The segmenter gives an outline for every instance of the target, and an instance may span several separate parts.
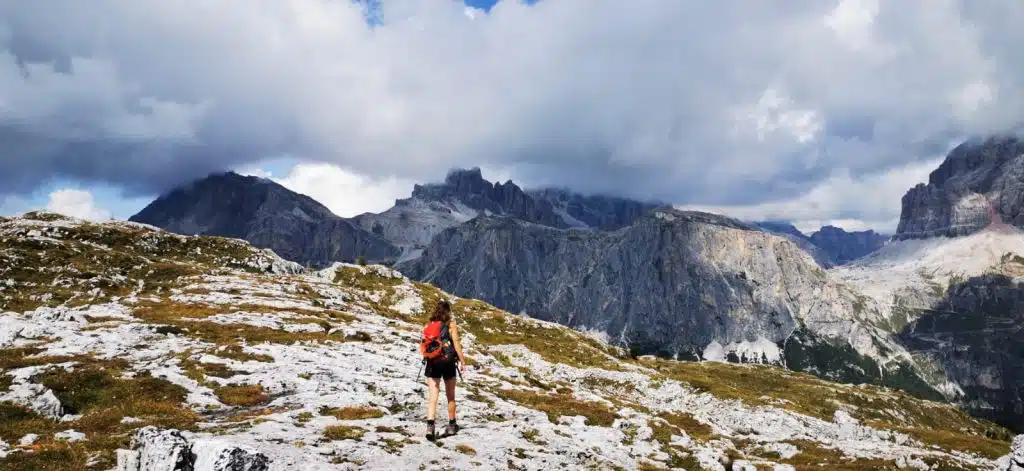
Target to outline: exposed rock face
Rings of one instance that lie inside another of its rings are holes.
[[[1013,440],[1012,444],[1009,467],[1006,469],[1009,471],[1024,471],[1024,435],[1018,435]]]
[[[888,238],[871,230],[848,232],[840,228],[832,226],[825,226],[809,236],[810,242],[823,250],[838,264],[843,264],[867,255],[873,252],[884,245]]]
[[[583,195],[563,189],[550,188],[528,191],[536,198],[548,201],[554,206],[556,212],[572,227],[586,227],[604,230],[614,230],[627,226],[656,209],[669,209],[671,205],[658,202],[644,202],[623,198],[599,195]]]
[[[928,184],[918,184],[903,196],[901,217],[895,238],[900,239],[939,236],[959,236],[973,233],[993,224],[1008,224],[1024,228],[1024,142],[1015,137],[999,136],[988,138],[980,142],[965,142],[952,150],[941,165],[930,174]]]
[[[759,221],[751,223],[764,230],[788,238],[809,253],[822,267],[829,268],[847,263],[871,253],[884,245],[888,238],[871,230],[850,232],[834,226],[825,226],[808,236],[802,232],[790,223],[782,221]]]
[[[911,352],[924,357],[937,366],[963,395],[956,400],[973,414],[1024,431],[1024,365],[1021,361],[1024,356],[1024,279],[1011,277],[1004,274],[987,274],[970,278],[950,286],[944,299],[905,328],[900,336]]]
[[[399,256],[399,250],[384,238],[362,229],[334,214],[321,204],[306,196],[294,192],[272,181],[228,172],[214,175],[175,189],[157,199],[130,219],[184,235],[214,235],[243,239],[260,248],[269,248],[285,259],[314,266],[326,266],[335,261],[352,261],[359,255],[371,261],[385,260]]]
[[[507,218],[479,218],[447,231],[435,239],[419,259],[398,266],[405,274],[437,285],[460,296],[481,298],[501,308],[581,329],[604,331],[614,343],[631,347],[635,352],[718,359],[731,355],[753,361],[782,362],[781,345],[801,326],[818,337],[848,341],[859,352],[880,356],[874,346],[884,342],[859,320],[874,321],[853,293],[831,281],[804,251],[788,240],[725,217],[705,213],[658,210],[623,230],[611,232],[554,229]]]
[[[189,453],[190,445],[184,436],[177,430],[161,430],[151,426],[137,431],[132,440],[132,450],[119,450],[117,457],[117,471],[174,471],[192,469]]]
[[[785,238],[791,241],[810,255],[818,265],[824,268],[830,268],[837,264],[833,257],[830,253],[813,243],[808,236],[807,236],[790,223],[774,221],[758,221],[751,224],[763,230]]]
[[[270,462],[264,454],[236,445],[232,445],[225,441],[205,438],[192,442],[182,432],[173,429],[163,430],[150,425],[137,431],[132,441],[132,450],[119,449],[117,455],[117,471],[268,471]]]
[[[620,198],[601,196],[586,196],[559,189],[525,191],[512,182],[492,183],[484,179],[479,168],[451,170],[443,183],[415,185],[411,197],[397,200],[395,206],[381,213],[365,213],[350,219],[358,226],[384,238],[403,250],[401,261],[416,258],[432,238],[444,230],[479,216],[504,216],[555,228],[577,227],[610,230],[626,226],[655,208],[668,206]]]
[[[493,184],[484,179],[479,168],[453,170],[447,175],[444,183],[440,184],[414,185],[412,198],[428,201],[458,201],[475,210],[486,213],[509,216],[535,223],[555,227],[569,227],[555,212],[550,202],[533,198],[511,181]]]

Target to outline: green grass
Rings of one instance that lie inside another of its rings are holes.
[[[143,293],[150,293],[180,285],[199,273],[216,273],[231,268],[254,272],[248,262],[256,252],[245,242],[217,237],[182,237],[164,232],[122,225],[117,226],[86,223],[59,229],[62,235],[56,240],[46,240],[15,236],[0,236],[0,276],[15,283],[14,295],[9,291],[0,293],[0,310],[22,312],[42,306],[77,306],[108,301],[114,297],[125,296],[137,288],[137,281],[144,281]],[[47,213],[27,218],[46,221],[56,217]],[[97,287],[101,292],[95,297],[84,294]],[[34,228],[25,226],[17,231],[27,231]],[[8,225],[8,219],[0,222]],[[61,284],[54,283],[60,277]]]
[[[13,454],[3,461],[4,469],[84,469],[84,462],[91,457],[96,460],[96,468],[107,469],[115,465],[115,449],[128,447],[132,431],[146,425],[195,431],[199,416],[185,405],[186,390],[165,380],[153,377],[144,371],[135,373],[134,377],[125,377],[124,363],[93,359],[77,363],[72,371],[57,367],[48,368],[30,379],[49,387],[61,402],[67,413],[83,415],[78,420],[61,423],[44,417],[21,406],[9,403],[0,403],[0,438],[9,443],[16,441],[29,432],[39,434],[39,452],[31,454]],[[72,429],[86,434],[87,440],[69,445],[52,439],[54,431]],[[123,417],[133,417],[141,420],[135,423],[122,423]]]
[[[824,469],[844,471],[891,470],[898,469],[894,461],[877,459],[860,459],[853,461],[838,450],[824,447],[817,443],[805,440],[794,440],[789,442],[797,447],[801,451],[789,459],[772,459],[778,462],[791,465],[798,469]]]
[[[852,406],[854,417],[878,428],[905,432],[928,444],[936,445],[944,449],[976,453],[986,457],[999,453],[1006,454],[1012,435],[999,426],[973,417],[948,404],[918,399],[899,391],[873,386],[851,387],[825,381],[809,374],[790,371],[767,365],[732,365],[712,362],[692,363],[657,359],[642,362],[669,378],[677,380],[723,399],[736,399],[752,406],[766,405],[785,408],[798,413],[830,421],[841,405]]]
[[[583,416],[587,425],[608,427],[612,425],[615,419],[619,417],[617,413],[604,403],[592,401],[582,401],[577,399],[570,394],[543,394],[528,390],[506,389],[501,389],[493,392],[498,396],[506,400],[518,403],[523,406],[546,413],[551,423],[557,423],[560,416]]]
[[[360,441],[366,432],[366,430],[356,426],[339,425],[337,426],[329,426],[324,429],[324,437],[329,440],[353,440]]]
[[[366,406],[347,406],[339,408],[322,407],[318,412],[322,415],[335,417],[340,420],[360,420],[374,418],[379,418],[384,416],[384,412],[374,407]]]
[[[531,320],[503,312],[481,301],[460,299],[453,306],[453,313],[460,328],[474,335],[478,343],[485,346],[521,344],[551,363],[560,363],[582,368],[599,368],[618,371],[623,370],[622,362],[629,358],[627,353],[622,350],[606,345],[566,328],[559,326],[548,327]]]
[[[400,278],[393,278],[381,276],[372,271],[363,274],[360,269],[353,267],[342,267],[335,272],[334,283],[348,287],[355,288],[364,291],[378,291],[393,288],[404,281]]]

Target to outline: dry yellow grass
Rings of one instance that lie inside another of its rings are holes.
[[[261,385],[231,385],[219,387],[214,389],[214,393],[222,403],[231,406],[251,406],[263,404],[269,402],[269,395],[265,393]]]
[[[340,408],[334,408],[324,407],[319,410],[320,415],[332,416],[340,420],[360,420],[374,418],[379,418],[383,416],[384,412],[376,408],[368,406],[348,406]]]

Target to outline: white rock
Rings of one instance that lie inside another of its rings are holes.
[[[49,322],[74,322],[82,325],[88,322],[80,312],[71,310],[65,307],[58,307],[54,308],[46,307],[40,307],[33,311],[26,313],[27,316],[36,321]]]
[[[26,407],[36,412],[45,417],[56,420],[61,419],[61,403],[51,390],[40,384],[28,383],[15,383],[10,386],[8,392],[0,395],[0,401],[9,401]]]
[[[62,431],[54,434],[54,439],[59,440],[65,440],[71,442],[79,441],[87,439],[85,433],[78,432],[73,429],[68,430]]]
[[[192,446],[192,452],[195,457],[194,471],[266,471],[269,466],[269,460],[265,455],[248,447],[233,444],[226,440],[216,439],[203,439],[195,442]]]
[[[116,464],[115,471],[141,471],[140,458],[141,452],[134,450],[116,449]]]
[[[1012,442],[1010,460],[1010,465],[1007,471],[1024,471],[1024,435],[1017,435]]]
[[[732,465],[732,471],[757,471],[757,467],[750,462],[745,460],[735,460]]]
[[[160,430],[153,426],[147,426],[137,431],[132,441],[132,447],[135,453],[118,453],[117,471],[174,471],[187,468],[191,460],[189,454],[189,446],[187,441],[181,433],[175,430],[168,431]]]
[[[840,439],[851,439],[857,436],[859,425],[859,421],[851,416],[846,411],[840,410],[836,410],[834,414],[833,420],[839,427],[837,434]]]
[[[796,455],[799,451],[797,447],[791,444],[782,442],[773,442],[761,445],[761,448],[768,451],[777,453],[782,459],[789,459]]]
[[[29,446],[35,443],[38,438],[38,434],[33,433],[29,433],[22,437],[19,441],[19,445],[24,446]]]

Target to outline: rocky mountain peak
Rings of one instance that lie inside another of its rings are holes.
[[[488,214],[508,215],[536,223],[556,227],[567,227],[565,221],[555,213],[554,209],[548,201],[533,198],[511,181],[494,184],[483,178],[479,166],[468,169],[454,169],[448,173],[443,183],[434,183],[414,186],[411,200],[459,205],[475,211]],[[409,205],[412,201],[406,200],[402,204]]]
[[[952,150],[941,165],[930,174],[928,184],[917,184],[903,196],[901,217],[895,238],[900,239],[967,235],[1001,223],[1024,228],[1024,163],[1024,141],[1015,136],[999,135],[980,140],[965,142]]]
[[[953,149],[939,167],[929,175],[929,184],[940,186],[948,184],[957,184],[964,185],[975,191],[984,191],[991,183],[993,171],[1024,153],[1024,141],[1013,135],[996,135],[982,140],[973,140],[962,143]]]
[[[835,226],[827,225],[812,234],[808,238],[812,243],[826,251],[837,264],[843,264],[862,257],[871,253],[882,247],[889,238],[872,230],[850,232]]]
[[[490,189],[494,186],[488,181],[483,178],[481,169],[478,167],[474,167],[467,169],[456,168],[448,172],[445,179],[445,184],[453,187],[457,189],[461,189],[473,193],[481,193]]]
[[[129,218],[130,221],[144,223],[183,235],[212,235],[244,239],[261,248],[270,248],[283,257],[303,264],[322,265],[341,260],[353,261],[360,255],[372,260],[384,260],[398,256],[398,249],[381,237],[363,230],[333,213],[326,207],[310,197],[293,191],[273,181],[257,177],[245,176],[229,171],[210,175],[172,189]]]

